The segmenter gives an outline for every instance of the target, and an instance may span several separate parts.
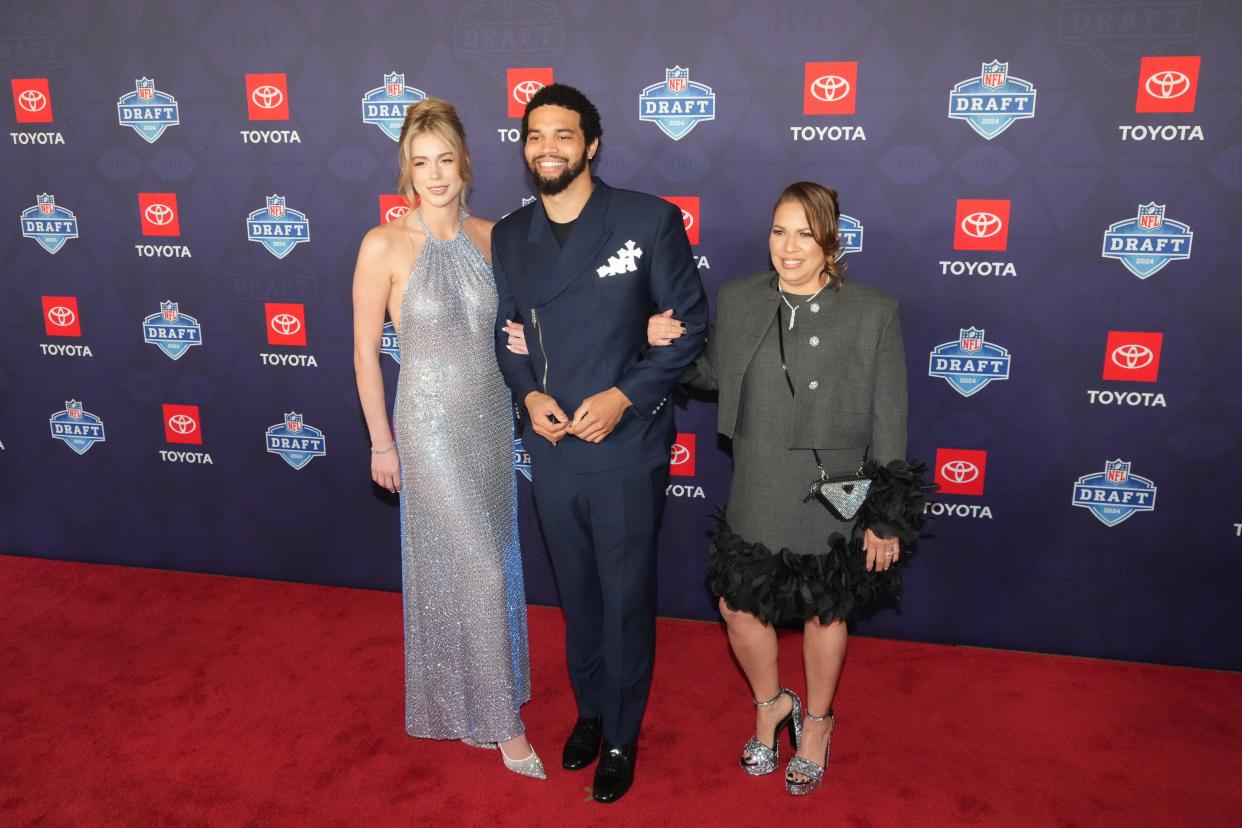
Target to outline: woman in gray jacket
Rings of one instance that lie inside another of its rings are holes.
[[[787,728],[797,753],[785,771],[786,788],[793,795],[811,794],[821,784],[834,725],[833,700],[847,650],[846,619],[879,596],[897,596],[902,544],[912,544],[922,520],[921,470],[905,465],[907,400],[905,363],[896,299],[878,290],[845,279],[838,261],[837,192],[810,181],[787,186],[775,205],[769,243],[773,270],[731,280],[720,289],[716,318],[703,354],[683,379],[688,385],[719,392],[718,431],[733,441],[734,473],[729,501],[715,533],[708,565],[708,579],[728,628],[729,641],[752,689],[756,711],[755,735],[747,742],[739,764],[749,775],[765,775],[777,769],[780,732]],[[843,521],[807,492],[812,481],[857,472],[867,456],[873,489],[855,520]],[[776,624],[801,623],[807,694],[805,719],[798,696],[782,686],[778,670]],[[678,335],[678,324],[668,311],[648,324],[651,345],[663,345]]]

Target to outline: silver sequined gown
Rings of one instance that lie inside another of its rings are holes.
[[[401,517],[407,732],[414,737],[499,742],[524,732],[517,710],[530,696],[526,610],[516,521],[512,403],[496,361],[493,332],[497,301],[494,277],[486,260],[461,229],[451,241],[436,240],[430,233],[403,292],[398,333],[402,360],[396,395],[395,429],[401,468]]]

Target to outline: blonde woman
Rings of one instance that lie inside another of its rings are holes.
[[[468,214],[464,198],[473,174],[461,120],[450,103],[429,97],[408,109],[399,140],[400,191],[421,204],[401,219],[371,229],[361,242],[353,282],[355,369],[358,392],[371,440],[371,471],[374,484],[400,495],[407,732],[417,738],[456,739],[481,748],[499,746],[506,768],[525,776],[545,779],[543,764],[527,740],[518,709],[530,696],[526,611],[517,528],[512,454],[513,420],[511,397],[497,366],[492,332],[498,300],[491,267],[490,222]],[[403,359],[396,391],[395,435],[390,430],[379,360],[385,314],[396,324]]]

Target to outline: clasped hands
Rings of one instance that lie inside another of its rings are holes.
[[[567,435],[571,435],[590,443],[600,443],[613,431],[626,410],[633,404],[626,395],[615,386],[585,398],[571,419],[567,416],[553,397],[540,391],[529,392],[524,401],[532,427],[538,435],[555,445]]]

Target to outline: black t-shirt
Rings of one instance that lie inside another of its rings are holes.
[[[565,223],[561,223],[555,222],[549,219],[548,222],[552,232],[559,246],[563,248],[570,235],[576,220]]]

